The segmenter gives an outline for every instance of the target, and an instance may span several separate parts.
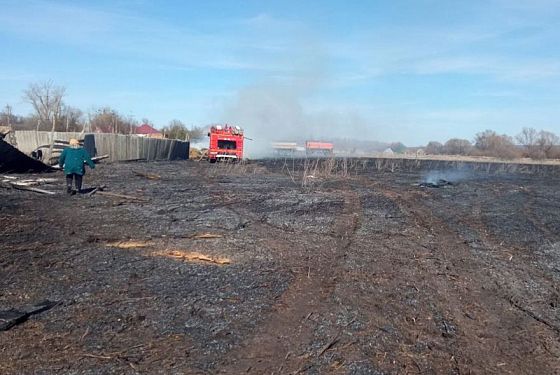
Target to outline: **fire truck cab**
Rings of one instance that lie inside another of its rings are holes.
[[[210,138],[208,153],[208,158],[211,163],[214,163],[219,160],[241,161],[243,157],[243,149],[244,137],[243,130],[238,126],[232,126],[225,124],[227,125],[215,125],[211,127],[208,135]]]

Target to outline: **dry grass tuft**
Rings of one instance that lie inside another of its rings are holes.
[[[155,253],[155,255],[163,256],[181,260],[186,261],[195,261],[206,262],[215,264],[220,265],[226,265],[231,264],[231,260],[227,258],[223,257],[214,257],[197,252],[191,252],[179,250],[172,250],[159,253]]]
[[[188,238],[201,239],[214,239],[223,238],[223,236],[219,234],[211,233],[197,233]]]
[[[127,241],[119,241],[107,243],[106,246],[111,247],[122,249],[141,248],[143,248],[148,247],[152,245],[152,243],[148,241],[129,240]]]

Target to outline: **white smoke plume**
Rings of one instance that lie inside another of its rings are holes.
[[[371,127],[358,113],[350,110],[338,111],[321,107],[312,109],[309,103],[318,97],[329,83],[327,71],[328,56],[316,45],[311,43],[292,53],[290,61],[286,61],[287,66],[283,72],[273,76],[258,78],[254,84],[241,88],[230,103],[226,104],[222,121],[244,128],[246,136],[254,140],[246,140],[247,156],[251,158],[267,157],[272,154],[271,142],[298,142],[302,147],[305,140],[329,141],[333,138],[348,138],[363,139],[364,133],[371,134]]]
[[[441,180],[450,181],[448,182],[457,183],[472,178],[472,174],[465,170],[459,170],[432,170],[425,173],[422,180],[424,182],[436,184]]]
[[[253,139],[253,141],[247,141],[246,147],[251,158],[268,156],[272,153],[271,142],[297,142],[302,145],[305,140],[329,141],[335,138],[363,139],[364,134],[371,134],[371,130],[365,120],[357,113],[343,113],[324,109],[316,111],[305,110],[304,104],[307,94],[303,92],[296,86],[268,83],[262,83],[243,88],[237,94],[234,102],[226,109],[224,118],[230,123],[244,127],[246,136]]]

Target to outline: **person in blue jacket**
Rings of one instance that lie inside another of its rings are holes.
[[[77,192],[81,191],[83,176],[85,172],[84,162],[88,164],[90,168],[94,169],[95,165],[90,156],[84,148],[80,147],[79,141],[75,139],[71,139],[69,142],[69,147],[64,149],[60,156],[59,164],[63,169],[66,176],[67,189],[67,193],[72,194],[76,193],[72,188],[73,182],[74,180]]]

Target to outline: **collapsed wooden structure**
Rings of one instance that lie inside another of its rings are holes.
[[[52,167],[23,153],[16,148],[0,138],[0,173],[11,173],[48,172],[53,170]]]

